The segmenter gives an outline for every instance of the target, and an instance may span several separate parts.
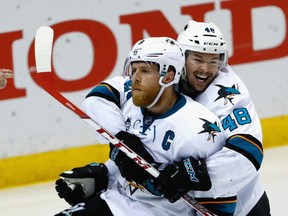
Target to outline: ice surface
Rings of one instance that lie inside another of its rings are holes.
[[[54,189],[54,182],[47,182],[21,187],[17,187],[8,189],[0,190],[0,215],[3,216],[52,216],[68,207],[65,201],[59,198],[58,197]],[[264,161],[261,170],[261,178],[264,185],[270,201],[272,215],[277,216],[284,216],[288,215],[285,205],[287,204],[286,199],[287,201],[286,195],[288,195],[288,185],[286,184],[288,175],[288,146],[284,147],[265,149]]]

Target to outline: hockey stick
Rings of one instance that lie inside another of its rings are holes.
[[[35,48],[36,72],[35,78],[40,86],[48,93],[52,96],[62,104],[72,111],[99,133],[109,142],[113,144],[123,152],[136,163],[144,169],[156,179],[160,174],[158,170],[137,154],[122,142],[115,137],[102,127],[76,106],[61,94],[56,88],[53,83],[51,69],[52,43],[53,45],[53,29],[47,26],[42,26],[37,30],[35,40]],[[182,197],[186,202],[203,216],[216,216],[189,195],[185,193]]]

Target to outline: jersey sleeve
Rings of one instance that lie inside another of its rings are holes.
[[[105,128],[108,132],[114,135],[120,131],[125,129],[125,122],[123,114],[121,110],[122,105],[129,99],[130,87],[130,83],[129,79],[126,79],[122,77],[116,77],[112,79],[105,81],[101,83],[91,90],[86,97],[83,103],[83,108],[87,115],[97,122],[101,127]]]
[[[237,94],[232,94],[229,98],[231,102],[228,99],[227,104],[223,104],[219,101],[214,101],[214,110],[216,114],[220,118],[222,126],[226,134],[227,139],[225,145],[225,147],[236,153],[243,155],[245,157],[242,159],[247,159],[251,164],[251,169],[255,171],[259,170],[263,160],[262,132],[261,123],[256,111],[255,107],[248,90],[244,84],[236,74],[231,70],[227,80],[224,81],[225,86],[237,86]],[[218,92],[218,96],[222,94]],[[218,81],[224,80],[223,78]]]
[[[254,167],[250,160],[247,160],[247,156],[244,152],[241,155],[239,152],[231,150],[230,148],[224,147],[223,149],[217,152],[211,156],[206,160],[207,168],[212,184],[212,186],[210,190],[206,192],[195,192],[195,197],[197,201],[205,206],[210,210],[215,213],[219,215],[232,215],[236,208],[237,200],[237,192],[241,189],[257,176],[257,171]]]

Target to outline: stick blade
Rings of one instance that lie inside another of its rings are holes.
[[[37,30],[35,38],[35,51],[36,69],[37,73],[46,72],[51,72],[51,64],[52,50],[52,46],[53,42],[54,32],[52,28],[48,26],[42,26]]]

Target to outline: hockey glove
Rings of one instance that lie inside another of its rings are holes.
[[[191,190],[202,191],[208,191],[211,187],[211,183],[210,178],[208,174],[206,164],[204,160],[196,160],[191,157],[179,162],[171,164],[164,168],[164,170],[160,171],[160,175],[156,178],[151,178],[150,180],[155,190],[166,197],[172,204],[185,194]]]
[[[106,166],[107,165],[95,163],[91,163],[83,167],[78,167],[68,171],[66,171],[60,174],[60,179],[56,180],[55,187],[59,197],[62,198],[72,206],[84,200],[94,194],[102,191],[107,189],[108,181],[108,170]]]
[[[116,147],[112,144],[110,142],[110,159],[112,159],[118,167],[121,174],[127,181],[133,181],[137,183],[138,184],[143,185],[143,182],[148,179],[151,175],[122,152]],[[152,157],[148,152],[143,145],[143,144],[140,139],[136,136],[124,131],[121,131],[115,135],[118,139],[122,141],[126,145],[142,157],[149,163],[154,163],[154,161]]]

